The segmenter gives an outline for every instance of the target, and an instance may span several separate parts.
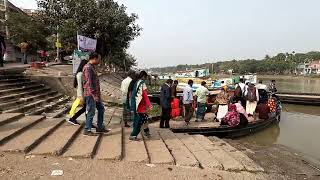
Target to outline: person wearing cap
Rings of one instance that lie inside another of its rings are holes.
[[[209,91],[206,86],[206,82],[204,80],[201,84],[201,86],[196,90],[195,95],[197,102],[197,109],[196,118],[196,122],[201,121],[203,121],[205,116],[206,108],[207,96],[209,95]]]

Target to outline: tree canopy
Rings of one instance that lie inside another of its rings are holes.
[[[267,54],[264,59],[260,60],[253,59],[241,60],[234,60],[221,62],[192,65],[182,65],[160,68],[151,68],[150,70],[158,72],[166,73],[179,71],[184,70],[187,68],[208,68],[211,73],[217,73],[226,72],[231,69],[232,69],[234,73],[241,74],[249,73],[270,74],[292,74],[299,63],[307,62],[311,62],[313,60],[320,60],[320,52],[316,51],[312,51],[307,53],[298,53],[294,52],[290,53],[280,53],[272,57]]]
[[[23,41],[28,41],[31,47],[31,52],[35,52],[40,49],[47,49],[49,41],[48,43],[47,37],[48,37],[50,33],[49,31],[44,24],[35,17],[28,16],[20,12],[10,12],[8,21],[6,22],[9,28],[10,34],[10,38],[13,43],[17,45]]]
[[[82,35],[97,39],[97,50],[102,56],[105,62],[106,63],[118,66],[124,68],[125,63],[128,69],[136,63],[134,58],[125,51],[129,48],[130,42],[140,35],[141,27],[135,22],[139,17],[135,14],[128,15],[126,12],[126,8],[124,5],[120,5],[112,0],[102,0],[98,1],[94,0],[58,0],[54,1],[50,0],[37,0],[40,11],[40,16],[43,22],[45,23],[52,34],[59,33],[59,37],[63,47],[68,48],[71,46],[76,44],[76,38],[77,32]]]

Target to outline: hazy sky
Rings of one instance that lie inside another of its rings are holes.
[[[128,8],[129,13],[133,12],[138,14],[140,18],[138,22],[143,28],[142,35],[132,43],[129,51],[138,59],[140,67],[149,67],[175,65],[188,63],[193,64],[224,60],[254,58],[263,58],[266,54],[273,55],[279,52],[304,52],[320,49],[320,15],[319,10],[320,4],[320,0],[217,0],[117,0],[121,3],[125,4]],[[36,6],[35,0],[13,0],[13,2],[19,6],[28,8]]]

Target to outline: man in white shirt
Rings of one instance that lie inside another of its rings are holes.
[[[267,85],[263,84],[263,81],[261,80],[260,79],[258,85],[257,83],[255,87],[259,90],[261,89],[262,91],[262,89],[267,91]]]
[[[244,79],[240,79],[240,81],[238,85],[239,85],[242,91],[242,94],[246,93],[245,92],[245,86],[246,86],[244,82]]]
[[[187,87],[186,85],[183,91],[183,102],[185,109],[185,121],[186,125],[189,125],[189,123],[193,115],[193,90],[192,88],[193,84],[193,80],[189,80],[188,83]]]
[[[123,116],[124,126],[127,127],[131,127],[128,125],[128,121],[131,121],[132,118],[130,110],[128,110],[126,105],[127,101],[128,89],[131,82],[136,76],[136,73],[134,71],[130,71],[128,74],[127,78],[124,79],[121,84],[122,97],[123,107]]]

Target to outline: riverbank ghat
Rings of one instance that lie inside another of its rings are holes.
[[[235,177],[241,179],[278,179],[280,176],[282,180],[283,175],[266,172],[264,168],[250,158],[242,151],[238,150],[222,139],[216,138],[208,138],[202,135],[176,134],[168,129],[162,129],[158,128],[158,123],[154,123],[150,124],[152,136],[148,138],[141,136],[142,140],[137,142],[128,140],[132,128],[123,128],[122,123],[122,108],[112,104],[106,105],[105,122],[106,127],[112,129],[110,133],[104,135],[92,136],[82,136],[84,116],[80,117],[81,126],[74,126],[70,125],[65,121],[67,112],[70,106],[70,102],[68,97],[52,90],[48,86],[34,82],[22,74],[25,71],[20,69],[12,71],[1,71],[0,90],[1,107],[0,122],[0,150],[3,157],[12,157],[12,154],[21,155],[25,155],[25,157],[47,157],[61,159],[82,159],[102,162],[108,164],[120,164],[124,162],[138,164],[153,166],[161,166],[203,169],[211,172],[222,179],[234,179]],[[36,166],[31,163],[30,166]]]

